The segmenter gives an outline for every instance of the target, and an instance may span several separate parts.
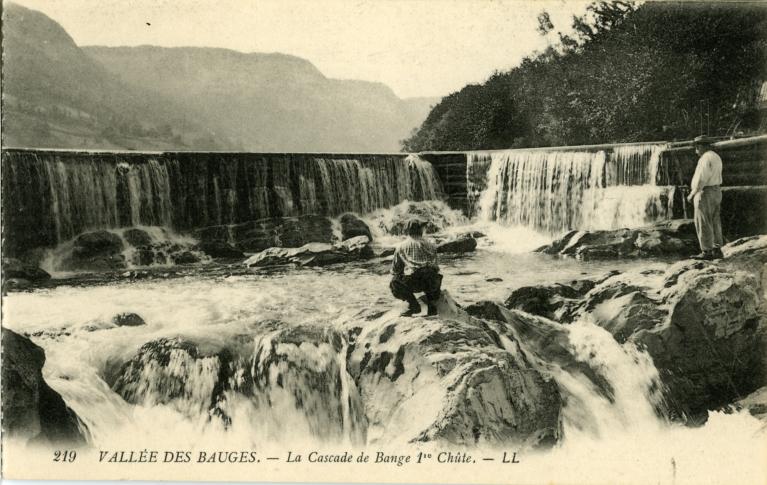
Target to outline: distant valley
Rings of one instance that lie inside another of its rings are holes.
[[[78,47],[62,27],[44,14],[7,2],[3,15],[3,54],[4,74],[3,97],[3,146],[104,149],[225,150],[307,152],[398,152],[401,141],[420,125],[439,98],[400,99],[384,84],[364,81],[329,79],[307,60],[285,54],[245,53],[220,48],[106,47]]]

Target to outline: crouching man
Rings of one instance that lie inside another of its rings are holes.
[[[412,220],[407,222],[406,229],[407,239],[396,248],[393,258],[391,272],[393,276],[390,285],[391,292],[396,298],[408,302],[408,309],[400,315],[409,317],[421,312],[421,307],[413,293],[424,292],[428,307],[427,316],[437,315],[436,303],[440,295],[442,276],[439,272],[436,248],[433,244],[423,238],[423,222]]]

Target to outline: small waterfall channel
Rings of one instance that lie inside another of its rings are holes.
[[[665,145],[637,144],[590,151],[533,149],[467,153],[467,189],[473,212],[482,220],[499,222],[506,225],[528,227],[552,235],[568,230],[613,229],[624,227],[637,227],[651,222],[671,218],[673,206],[673,187],[656,186],[659,158]]]

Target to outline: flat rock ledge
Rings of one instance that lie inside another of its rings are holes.
[[[536,250],[538,252],[572,257],[582,260],[594,260],[672,256],[689,256],[700,252],[693,220],[682,219],[662,222],[636,229],[626,229],[591,231],[571,231],[561,238]]]

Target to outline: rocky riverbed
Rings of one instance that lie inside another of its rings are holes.
[[[402,218],[440,213],[428,207],[404,205],[394,212],[364,220],[350,214],[334,219],[304,221],[321,232],[293,231],[303,218],[283,222],[288,227],[267,247],[241,246],[257,239],[252,231],[240,239],[174,240],[148,228],[76,237],[60,261],[86,261],[90,272],[55,279],[26,260],[5,262],[4,348],[13,358],[3,359],[4,425],[15,438],[33,443],[78,442],[100,447],[124,442],[126,436],[170,446],[216,443],[228,446],[253,446],[257,441],[288,445],[292,439],[359,446],[395,446],[406,443],[464,447],[509,447],[553,453],[596,439],[609,446],[610,436],[652,431],[655,440],[671,437],[679,425],[690,429],[730,415],[750,429],[765,415],[767,236],[745,238],[726,245],[724,260],[707,262],[684,259],[691,250],[689,222],[677,221],[637,230],[569,234],[543,252],[530,252],[541,243],[522,232],[497,232],[499,228],[449,223],[443,218],[430,221],[440,249],[444,288],[437,317],[399,318],[400,303],[390,298],[387,285],[391,253]],[[169,257],[186,252],[199,254],[198,261],[133,266],[127,262],[142,250]],[[103,261],[123,263],[107,271],[99,266]],[[297,235],[287,247],[280,247],[288,233]]]

